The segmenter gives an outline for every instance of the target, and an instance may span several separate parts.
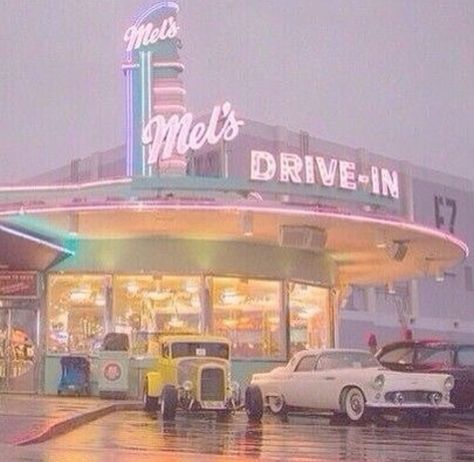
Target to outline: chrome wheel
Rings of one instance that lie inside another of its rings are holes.
[[[277,415],[280,414],[284,413],[286,410],[286,406],[285,401],[283,396],[279,395],[277,396],[273,396],[269,397],[269,408],[272,413]]]
[[[352,421],[357,421],[361,420],[364,415],[365,411],[365,399],[363,393],[357,388],[351,388],[346,391],[343,400],[343,404],[344,410],[348,418]]]

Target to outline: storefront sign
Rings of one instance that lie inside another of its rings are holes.
[[[0,274],[0,297],[23,298],[33,298],[38,296],[38,288],[37,273],[33,272],[14,272],[2,271]]]
[[[170,16],[162,21],[162,23],[156,28],[152,22],[138,26],[135,25],[130,27],[126,32],[124,36],[124,41],[128,43],[127,48],[127,52],[139,49],[144,46],[152,45],[161,40],[172,39],[177,36],[179,28],[174,17]]]
[[[150,145],[148,160],[148,164],[154,164],[160,159],[164,160],[170,158],[174,152],[184,156],[190,149],[198,150],[206,144],[215,145],[222,140],[231,141],[238,135],[240,127],[244,124],[243,120],[238,120],[229,102],[225,102],[222,106],[215,106],[213,110],[208,123],[199,122],[192,126],[193,118],[193,113],[186,113],[182,116],[174,115],[166,119],[163,115],[159,114],[151,118],[143,130],[142,141],[144,145]]]
[[[398,172],[371,165],[368,173],[358,171],[356,163],[351,161],[307,155],[302,157],[296,154],[283,152],[276,156],[266,151],[251,150],[250,180],[266,182],[276,180],[282,183],[289,183],[313,185],[317,184],[327,187],[336,187],[342,189],[354,191],[360,189],[368,190],[371,194],[395,199],[399,198]]]
[[[179,58],[179,49],[181,45],[178,35],[180,29],[177,18],[179,7],[176,2],[169,0],[150,6],[124,34],[127,58],[123,68],[126,74],[127,108],[127,176],[137,175],[150,176],[161,168],[168,169],[172,164],[180,174],[184,174],[186,161],[184,157],[189,150],[200,150],[205,144],[214,145],[222,141],[231,141],[237,136],[243,121],[238,120],[229,102],[215,106],[207,120],[195,121],[195,116],[186,110],[184,100],[185,90],[179,74],[185,69]]]

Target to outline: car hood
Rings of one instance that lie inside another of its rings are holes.
[[[385,378],[385,387],[394,387],[399,389],[412,390],[421,390],[429,388],[433,386],[443,389],[445,380],[449,377],[449,374],[437,373],[425,373],[403,372],[389,370],[385,370],[381,371]]]

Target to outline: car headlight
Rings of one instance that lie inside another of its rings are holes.
[[[380,374],[375,377],[375,378],[372,385],[374,389],[379,390],[383,388],[385,380],[385,378],[383,374]]]
[[[193,388],[193,383],[190,381],[188,380],[183,383],[183,389],[188,392],[192,390]]]
[[[453,376],[448,376],[445,381],[444,384],[444,389],[447,391],[451,391],[454,387],[455,380]]]

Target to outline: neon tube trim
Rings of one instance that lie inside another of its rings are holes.
[[[154,68],[161,68],[172,67],[177,68],[183,70],[185,69],[185,67],[182,63],[176,62],[157,62],[153,63],[153,65]]]
[[[178,93],[182,95],[186,95],[186,90],[180,87],[166,87],[154,86],[153,89],[153,93],[156,94],[169,94]]]
[[[116,180],[106,180],[102,181],[81,183],[66,185],[62,184],[52,185],[22,186],[0,187],[0,192],[18,192],[37,191],[60,190],[78,190],[100,186],[131,183],[133,179],[129,178],[123,178]]]
[[[168,111],[186,112],[186,110],[185,106],[176,104],[177,105],[169,104],[158,104],[153,107],[154,111],[158,113]]]

